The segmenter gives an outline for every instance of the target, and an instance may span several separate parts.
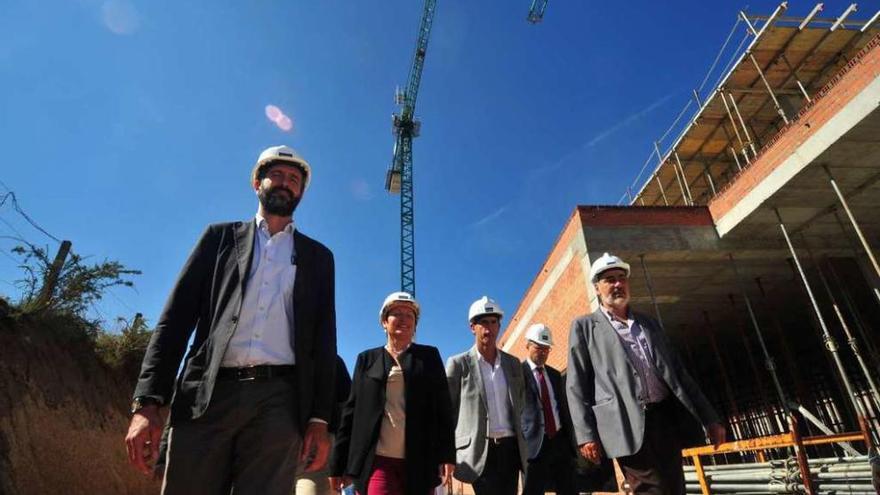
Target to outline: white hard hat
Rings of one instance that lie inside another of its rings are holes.
[[[551,330],[545,324],[537,323],[532,325],[527,329],[526,336],[526,340],[538,344],[538,345],[551,347],[553,346],[553,342]]]
[[[469,322],[473,322],[477,317],[485,315],[496,315],[499,319],[503,317],[503,311],[499,305],[492,299],[487,296],[484,296],[473,302],[470,307],[468,316]]]
[[[590,279],[592,283],[598,282],[599,276],[604,272],[611,269],[621,269],[625,271],[627,278],[630,274],[630,265],[617,256],[610,254],[606,252],[600,257],[593,262],[590,271]]]
[[[416,320],[418,320],[420,313],[420,306],[414,297],[407,292],[400,291],[398,292],[393,292],[386,297],[380,309],[379,316],[380,325],[384,320],[387,312],[393,304],[398,303],[408,304],[414,311]]]
[[[290,163],[296,166],[302,171],[304,182],[302,190],[305,191],[308,187],[311,177],[311,168],[307,161],[300,156],[296,151],[289,147],[283,145],[268,147],[260,154],[256,163],[253,169],[251,179],[256,180],[262,169],[273,162],[285,162]]]

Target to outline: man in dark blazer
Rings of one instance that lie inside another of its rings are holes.
[[[513,356],[497,348],[496,342],[503,312],[494,300],[485,296],[472,303],[469,312],[470,327],[476,343],[470,350],[449,358],[445,367],[450,391],[455,428],[456,463],[454,478],[471,484],[476,495],[514,495],[517,490],[518,475],[527,463],[527,450],[521,423],[523,410],[526,406],[523,375],[520,362]]]
[[[575,495],[574,472],[575,452],[571,419],[567,404],[563,378],[560,372],[546,364],[553,345],[552,333],[546,325],[538,323],[528,327],[526,334],[526,345],[528,357],[522,364],[528,407],[524,408],[523,421],[524,436],[528,446],[528,463],[525,470],[523,495],[545,494],[552,480],[555,493],[562,495]]]
[[[126,440],[130,463],[146,474],[156,460],[163,421],[158,408],[170,405],[168,445],[163,485],[163,494],[199,494],[242,493],[287,494],[292,486],[298,461],[312,459],[306,469],[315,471],[325,465],[330,447],[326,428],[333,409],[336,345],[334,263],[330,250],[295,229],[292,216],[311,179],[310,165],[286,145],[265,149],[252,170],[251,184],[260,202],[255,220],[209,225],[187,260],[162,312],[145,355],[132,404],[132,418]],[[191,345],[181,366],[181,360],[191,338]]]
[[[598,464],[604,455],[616,459],[633,492],[668,495],[685,493],[680,449],[689,439],[685,438],[686,423],[695,419],[702,423],[711,441],[716,445],[724,442],[726,433],[715,411],[681,363],[658,323],[650,317],[631,311],[629,307],[629,265],[616,256],[606,253],[592,264],[590,276],[600,303],[599,311],[574,319],[569,339],[569,355],[567,373],[567,395],[579,452],[588,460]]]

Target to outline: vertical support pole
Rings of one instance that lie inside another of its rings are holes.
[[[788,402],[777,373],[775,363],[767,348],[761,328],[758,322],[749,298],[741,279],[738,267],[732,253],[729,253],[729,258],[734,271],[736,281],[743,298],[765,360],[766,367],[772,378],[781,407],[781,410],[788,411]]]
[[[739,143],[741,151],[747,164],[750,164],[750,160],[746,151],[746,144],[740,133],[729,104],[723,90],[719,90],[718,94],[721,98],[731,125],[734,131],[734,133]]]
[[[839,215],[837,210],[835,210],[834,214],[843,235],[847,240],[851,251],[853,255],[856,259],[856,263],[862,268],[859,262],[858,257],[858,251],[851,239],[848,232],[845,227],[843,222]],[[872,286],[872,290],[875,296],[880,304],[880,291],[876,285],[871,283],[871,280],[866,280],[867,283]]]
[[[741,164],[735,149],[731,146],[727,148],[734,159],[738,171],[742,171],[743,168]]]
[[[659,174],[655,173],[654,178],[655,178],[662,196],[663,201],[665,206],[669,206],[669,205],[665,191],[662,183],[659,178]]]
[[[779,222],[779,226],[801,279],[821,328],[825,345],[832,356],[839,376],[843,384],[849,399],[856,413],[856,417],[864,417],[865,415],[862,405],[857,398],[838,351],[838,347],[826,324],[796,252],[790,238],[778,208],[774,208],[774,210]]]
[[[871,262],[877,276],[880,277],[880,268],[871,248],[866,239],[858,223],[854,217],[845,198],[837,184],[835,179],[827,165],[822,166],[828,176],[831,185],[851,223],[859,239],[866,254]],[[875,295],[880,302],[880,292],[875,287]]]
[[[728,96],[730,100],[731,104],[734,109],[740,123],[747,141],[752,152],[753,157],[757,157],[756,148],[743,118],[741,114],[735,99],[732,93],[728,92]]]
[[[713,196],[717,195],[717,191],[708,165],[704,163],[704,173],[705,177]]]
[[[801,377],[800,370],[792,354],[790,347],[785,339],[785,334],[779,319],[774,312],[767,301],[768,295],[764,287],[760,277],[756,277],[755,282],[758,288],[767,313],[770,314],[776,336],[780,343],[779,347],[782,351],[782,355],[785,362],[785,367],[790,373],[796,389],[796,396],[802,401],[808,397],[807,390]]]
[[[62,268],[71,248],[72,244],[70,240],[64,240],[61,244],[55,258],[50,266],[48,271],[44,279],[40,293],[33,306],[34,309],[41,309],[46,307],[50,303]]]
[[[687,205],[688,203],[684,188],[682,184],[682,180],[678,172],[677,168],[674,166],[672,166],[675,177],[680,189],[683,204]],[[664,165],[663,159],[660,153],[659,144],[656,140],[653,145],[658,158],[658,162],[662,168],[663,163]]]
[[[765,86],[771,98],[778,113],[782,118],[786,125],[790,122],[784,111],[780,105],[778,100],[763,72],[763,71],[752,53],[749,53],[749,57]]]
[[[868,351],[870,358],[875,364],[880,373],[880,354],[870,336],[865,329],[866,325],[862,319],[848,292],[848,287],[842,283],[841,279],[834,267],[834,265],[829,258],[826,262],[831,278],[832,283],[837,287],[844,300],[847,309],[852,316],[857,330]]]
[[[736,326],[745,349],[746,359],[751,370],[761,403],[761,407],[768,418],[771,416],[772,406],[767,394],[759,368],[754,358],[754,353],[741,319],[736,318]],[[733,294],[727,294],[734,313],[739,313]],[[761,421],[758,421],[759,426]],[[770,433],[769,431],[764,433]]]
[[[811,262],[815,267],[822,285],[824,288],[841,327],[846,337],[848,345],[849,345],[869,386],[875,404],[880,407],[880,395],[878,391],[877,385],[864,360],[859,349],[857,341],[850,330],[848,325],[840,309],[835,296],[822,270],[822,268],[813,255],[813,254],[802,235],[801,241],[804,245],[806,249]]]
[[[711,492],[705,476],[705,472],[703,468],[701,460],[699,455],[692,455],[692,460],[694,465],[701,491],[702,495],[711,495]]]
[[[794,451],[804,487],[804,490],[807,495],[813,495],[815,491],[812,480],[808,461],[805,452],[797,420],[793,413],[789,413],[788,418],[789,428],[791,433]]]
[[[678,166],[679,171],[682,177],[689,204],[692,206],[694,205],[693,197],[691,193],[685,172],[677,151],[673,150],[673,154],[675,159]]]
[[[704,310],[703,313],[707,331],[712,349],[719,367],[719,371],[724,385],[725,394],[727,399],[730,404],[730,411],[734,417],[739,417],[740,413],[738,405],[735,400],[735,396],[727,371],[726,367],[719,348],[715,334],[716,330],[709,317],[708,312]],[[737,430],[734,422],[728,418],[732,430]],[[741,439],[741,435],[736,437]]]
[[[643,271],[643,273],[656,315],[661,328],[665,328],[663,322],[658,303],[657,303],[653,286],[649,272],[644,259],[645,255],[640,253],[639,257]]]

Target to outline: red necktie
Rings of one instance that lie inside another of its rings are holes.
[[[548,386],[544,375],[542,366],[535,369],[540,386],[540,390],[543,413],[545,424],[545,431],[548,438],[553,438],[558,431],[550,399]]]

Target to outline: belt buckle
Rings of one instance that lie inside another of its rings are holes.
[[[249,367],[240,368],[236,370],[236,381],[255,381],[257,377],[257,370],[255,366],[247,366]]]

